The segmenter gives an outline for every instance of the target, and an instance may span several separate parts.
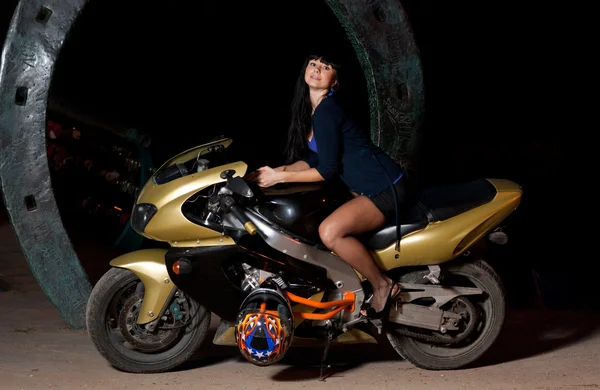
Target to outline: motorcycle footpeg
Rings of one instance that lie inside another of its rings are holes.
[[[381,319],[369,319],[369,322],[374,325],[377,329],[378,334],[381,335],[382,333],[383,323]]]

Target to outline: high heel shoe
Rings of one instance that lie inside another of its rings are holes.
[[[387,299],[384,307],[381,311],[377,312],[375,310],[370,304],[370,300],[372,299],[372,294],[369,298],[367,303],[366,299],[365,302],[360,308],[366,312],[366,314],[362,314],[366,319],[371,320],[375,320],[382,319],[390,307],[392,302],[400,292],[400,288],[397,284],[393,284]],[[394,294],[394,288],[396,288],[396,292]]]

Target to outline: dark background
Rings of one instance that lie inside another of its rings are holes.
[[[134,1],[92,0],[69,36],[56,66],[51,95],[70,110],[121,128],[133,127],[152,136],[151,152],[157,165],[172,155],[221,134],[233,137],[236,150],[251,166],[279,164],[287,126],[292,90],[304,55],[314,47],[334,46],[343,54],[347,67],[345,87],[360,120],[364,121],[368,110],[364,79],[344,32],[323,1],[253,2]],[[568,176],[564,141],[565,124],[557,114],[563,110],[563,96],[557,92],[562,69],[555,48],[568,41],[557,25],[557,9],[517,5],[497,1],[460,3],[428,0],[403,1],[421,53],[426,91],[424,138],[419,166],[419,185],[426,186],[480,177],[499,177],[514,180],[524,187],[523,205],[508,219],[509,243],[491,259],[507,284],[510,304],[514,307],[541,305],[554,308],[598,306],[592,284],[583,277],[592,260],[574,258],[565,223],[568,186],[560,185]],[[5,31],[16,1],[0,2],[0,27]]]

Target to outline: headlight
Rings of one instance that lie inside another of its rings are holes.
[[[138,234],[142,234],[144,231],[146,226],[157,211],[157,207],[151,204],[145,203],[134,206],[131,218],[131,226]]]

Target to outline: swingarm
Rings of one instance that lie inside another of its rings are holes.
[[[389,321],[399,324],[420,328],[433,330],[443,333],[452,330],[459,330],[460,325],[462,318],[461,314],[451,311],[447,311],[439,308],[451,300],[461,296],[483,294],[482,289],[452,286],[428,285],[404,283],[398,283],[401,290],[394,305],[392,305],[389,316]],[[435,300],[434,303],[428,306],[421,304],[410,303],[418,299]],[[462,305],[472,306],[468,299],[461,299]]]

